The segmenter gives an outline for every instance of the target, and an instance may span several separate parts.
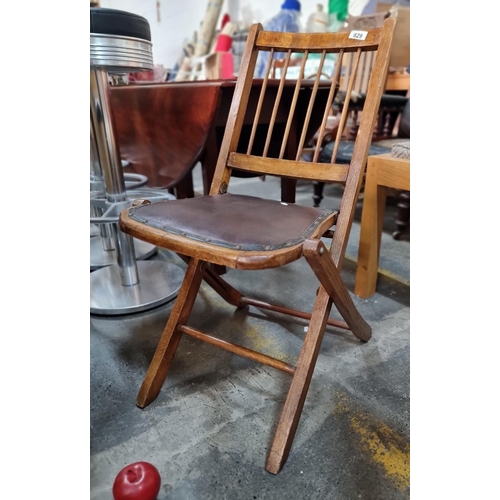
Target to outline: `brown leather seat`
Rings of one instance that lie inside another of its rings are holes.
[[[197,197],[193,199],[177,200],[153,203],[132,208],[128,213],[128,217],[141,225],[142,229],[144,224],[157,230],[156,234],[159,246],[167,246],[173,235],[192,240],[191,243],[200,242],[199,247],[193,246],[193,255],[201,248],[207,248],[207,244],[245,252],[260,251],[273,251],[281,249],[290,249],[304,242],[308,238],[322,234],[335,223],[337,212],[324,209],[303,206],[250,196],[225,193],[224,195]],[[131,222],[127,220],[127,216],[123,216],[125,223],[133,227]],[[290,251],[290,261],[296,258]],[[263,262],[263,256],[259,256],[259,263]],[[218,225],[213,224],[214,219],[218,221]]]

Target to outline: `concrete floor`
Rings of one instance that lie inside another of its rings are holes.
[[[174,302],[153,309],[123,316],[90,316],[91,376],[91,496],[92,500],[112,500],[111,488],[116,475],[126,464],[145,460],[157,466],[163,482],[157,500],[262,499],[343,499],[393,500],[409,498],[410,384],[410,340],[409,235],[398,242],[392,239],[394,207],[387,207],[377,293],[366,301],[353,295],[354,302],[373,329],[373,338],[363,345],[351,333],[329,327],[325,335],[290,455],[281,472],[276,476],[265,471],[266,458],[290,381],[289,375],[226,352],[184,335],[158,399],[142,411],[134,401]],[[237,311],[223,301],[209,286],[203,284],[189,323],[196,328],[295,364],[304,335],[305,321],[254,308]],[[229,270],[225,278],[247,295],[266,301],[276,301],[297,309],[311,310],[318,282],[304,259],[281,269],[252,272]],[[233,179],[229,191],[260,195],[266,193],[279,197],[279,179],[269,178]],[[361,208],[359,201],[342,275],[349,289],[353,290]],[[326,185],[323,206],[337,209],[340,191],[338,185]],[[312,188],[309,183],[297,185],[297,203],[312,205]],[[176,255],[161,249],[152,257],[186,267]],[[201,191],[198,168],[195,172],[195,190]],[[331,317],[340,317],[333,306]]]

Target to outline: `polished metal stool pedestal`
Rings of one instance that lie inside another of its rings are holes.
[[[99,220],[103,215],[103,209],[98,206],[95,200],[105,197],[105,189],[104,178],[97,151],[97,145],[93,125],[91,122],[90,127],[90,191],[91,203],[90,212],[91,216],[90,237],[90,270],[93,271],[109,265],[117,264],[117,259],[113,234],[113,226],[103,223]],[[157,251],[157,247],[153,245],[137,239],[134,239],[135,256],[137,260],[147,259],[153,256]],[[148,179],[145,175],[125,173],[124,175],[125,187],[127,191],[137,189],[145,185]],[[128,193],[128,199],[133,199],[137,196],[137,192]],[[122,167],[125,168],[128,164],[122,160]],[[117,218],[112,222],[115,226],[118,222]]]
[[[108,241],[104,239],[99,235],[91,235],[90,240],[90,271],[94,271],[117,263],[116,250],[114,247],[108,250],[105,250]],[[142,260],[149,259],[157,253],[157,247],[140,240],[134,239],[134,248],[136,260]]]
[[[92,314],[109,315],[127,314],[147,310],[165,303],[177,296],[183,275],[182,271],[173,281],[172,271],[180,270],[177,266],[161,261],[143,261],[137,262],[141,280],[132,286],[123,286],[118,266],[114,265],[108,266],[91,273],[90,311]]]
[[[96,220],[111,229],[107,236],[113,237],[116,256],[116,264],[103,267],[90,273],[90,310],[91,314],[113,315],[126,314],[146,310],[168,302],[177,296],[184,274],[182,267],[162,261],[137,261],[134,239],[120,230],[117,222],[120,211],[131,206],[132,200],[126,189],[122,165],[115,137],[109,95],[108,72],[120,74],[153,69],[150,28],[146,18],[122,11],[102,8],[90,8],[90,79],[91,125],[95,138],[96,152],[104,179],[104,195],[102,199],[91,199],[91,212],[96,214]],[[158,195],[158,190],[149,190],[136,197],[153,198]],[[166,197],[173,196],[165,192]]]

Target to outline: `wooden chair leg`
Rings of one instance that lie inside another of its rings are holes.
[[[297,180],[289,178],[281,178],[281,201],[288,203],[295,203],[296,193],[296,188]]]
[[[362,341],[368,341],[371,337],[372,330],[370,326],[363,318],[355,306],[353,301],[328,250],[321,240],[306,240],[303,247],[303,252],[306,259],[321,283],[332,299],[339,312],[355,336]]]
[[[212,264],[208,264],[205,269],[203,278],[207,284],[213,288],[220,296],[230,304],[235,306],[238,308],[246,307],[240,303],[243,296],[240,292],[223,279],[217,269],[216,270]],[[178,256],[188,265],[191,259],[191,258],[181,255]]]
[[[393,238],[396,240],[400,239],[401,235],[405,233],[410,221],[410,192],[404,190],[399,193],[398,197],[397,206],[397,215],[395,223],[397,228],[397,230],[393,232]]]
[[[371,328],[357,310],[327,248],[320,240],[306,240],[303,248],[304,256],[317,276],[323,286],[319,290],[307,332],[292,381],[278,425],[268,458],[266,466],[266,471],[276,474],[281,470],[288,456],[295,434],[316,362],[330,311],[332,301],[334,303],[355,336],[366,342],[371,336]]]
[[[315,207],[319,207],[321,202],[323,198],[323,191],[325,183],[320,181],[313,181],[313,206]]]
[[[326,291],[321,287],[317,297],[305,339],[281,415],[266,464],[266,470],[271,473],[276,474],[281,470],[288,456],[296,431],[316,362],[331,307],[331,301]]]
[[[141,387],[136,402],[137,407],[143,408],[151,403],[158,396],[169,369],[182,335],[178,328],[179,325],[185,324],[188,318],[199,290],[206,266],[206,263],[197,259],[191,259],[182,284],[173,308]]]
[[[357,110],[353,110],[351,117],[352,117],[352,121],[350,126],[348,130],[348,140],[353,141],[357,140],[356,139],[359,128],[358,117],[358,112]]]

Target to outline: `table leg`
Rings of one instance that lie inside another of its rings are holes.
[[[354,293],[361,298],[367,298],[375,293],[377,279],[383,221],[387,194],[387,187],[378,184],[378,169],[376,165],[372,163],[369,157],[368,162],[361,221],[360,238]]]
[[[200,162],[202,167],[203,195],[208,197],[216,166],[219,148],[217,142],[214,129],[212,131],[208,139],[207,140],[204,151],[200,159]]]

